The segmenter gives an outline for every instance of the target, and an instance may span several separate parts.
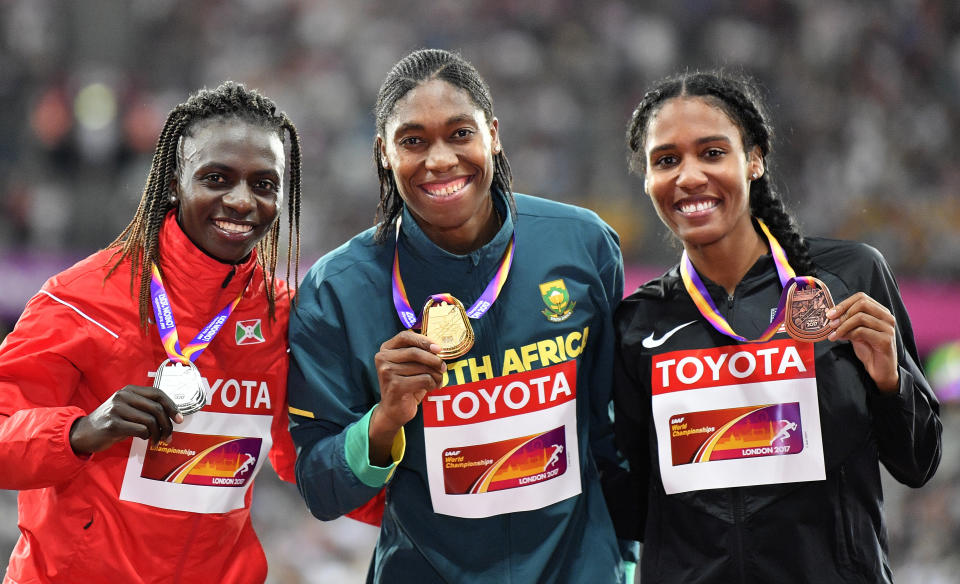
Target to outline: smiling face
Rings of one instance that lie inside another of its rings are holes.
[[[444,81],[430,80],[411,90],[397,102],[385,126],[384,135],[377,138],[382,159],[391,170],[401,197],[425,233],[440,246],[455,253],[466,253],[485,243],[495,233],[497,224],[491,201],[490,190],[494,174],[493,153],[499,148],[497,119],[488,122],[482,110],[472,101],[468,93]]]
[[[216,119],[194,126],[191,136],[182,138],[178,159],[178,178],[171,186],[178,208],[178,222],[191,241],[209,255],[225,263],[237,263],[245,259],[272,226],[278,215],[283,193],[282,180],[285,162],[282,142],[276,131],[235,119]]]
[[[719,107],[701,97],[677,97],[669,100],[652,116],[647,126],[644,155],[646,159],[645,188],[663,222],[681,239],[688,250],[728,239],[745,242],[756,238],[750,219],[749,187],[752,174],[762,175],[763,164],[757,147],[745,153],[740,130]]]

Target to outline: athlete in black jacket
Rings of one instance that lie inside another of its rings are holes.
[[[729,583],[780,582],[891,582],[878,460],[902,483],[918,488],[932,477],[941,459],[939,405],[922,373],[909,319],[890,269],[878,251],[861,243],[801,237],[773,189],[765,168],[771,134],[751,85],[722,75],[697,73],[670,79],[648,93],[635,111],[628,132],[633,169],[643,176],[645,188],[662,220],[683,243],[682,263],[630,295],[617,310],[618,348],[615,425],[618,445],[631,464],[629,493],[610,496],[621,537],[643,540],[642,582]],[[823,329],[821,342],[797,340],[785,334],[781,319],[799,329]],[[815,276],[820,282],[801,281],[788,304],[780,303],[794,270],[797,276]],[[802,291],[830,290],[805,299]]]

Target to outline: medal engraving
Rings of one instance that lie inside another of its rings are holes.
[[[424,307],[422,333],[441,346],[440,358],[447,360],[459,357],[467,353],[473,345],[475,337],[464,307],[458,300],[450,296],[454,303],[438,302],[431,298]]]
[[[826,339],[831,331],[826,313],[834,304],[831,294],[823,282],[814,278],[815,286],[810,286],[800,289],[795,281],[788,290],[785,308],[784,325],[788,334],[795,339],[806,342],[817,342]]]
[[[199,371],[192,362],[185,364],[167,359],[158,367],[154,380],[154,387],[159,389],[168,395],[173,401],[182,415],[186,416],[200,410],[206,404],[206,398],[203,388],[202,380]]]

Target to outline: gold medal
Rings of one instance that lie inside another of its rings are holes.
[[[796,282],[792,283],[788,290],[785,305],[784,325],[787,333],[796,340],[807,342],[817,342],[826,339],[832,330],[829,326],[829,320],[826,315],[827,311],[834,307],[834,302],[828,289],[824,283],[818,279],[810,278],[815,285],[809,285],[803,289],[799,289]]]
[[[467,353],[473,345],[475,337],[466,312],[461,302],[447,293],[443,295],[453,302],[441,301],[430,298],[426,303],[423,310],[423,322],[422,333],[441,346],[440,358],[447,360],[457,358]]]

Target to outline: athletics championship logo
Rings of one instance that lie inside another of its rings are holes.
[[[563,322],[571,316],[576,303],[570,301],[569,294],[562,279],[557,279],[539,285],[541,297],[546,306],[542,313],[550,322]]]
[[[245,345],[263,343],[265,342],[262,332],[260,319],[255,319],[251,320],[237,321],[235,337],[237,345]]]

